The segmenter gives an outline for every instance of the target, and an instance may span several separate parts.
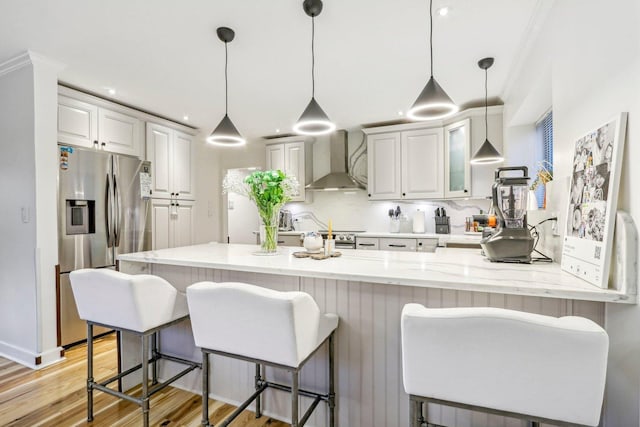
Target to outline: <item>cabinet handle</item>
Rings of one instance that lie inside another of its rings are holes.
[[[368,197],[371,197],[371,194],[368,194]]]
[[[104,143],[103,141],[101,144],[102,147],[105,147],[106,145],[105,141]]]
[[[176,195],[175,194],[173,191],[171,194],[172,197]]]
[[[277,242],[279,244],[283,244],[286,242],[284,240],[280,241],[279,239]]]
[[[464,193],[468,193],[468,190],[466,189],[464,189]]]
[[[96,144],[96,147],[99,143],[99,141],[98,140],[94,140],[93,142],[95,146]]]
[[[362,246],[369,247],[375,246],[375,244],[371,243],[359,243],[358,246]]]
[[[179,195],[179,193],[175,193],[175,196],[178,197]]]
[[[180,206],[179,203],[176,203],[175,206]]]
[[[401,248],[405,248],[406,246],[406,245],[390,244],[387,246],[392,247]]]
[[[403,198],[405,195],[406,197],[406,193],[402,193]]]

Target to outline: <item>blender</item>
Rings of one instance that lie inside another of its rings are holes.
[[[482,239],[480,243],[486,256],[494,262],[530,263],[534,245],[534,241],[528,228],[527,221],[528,176],[528,169],[526,166],[506,167],[495,169],[495,181],[492,187],[492,206],[497,217],[497,228],[496,232]],[[521,171],[523,176],[501,176],[502,173],[509,171]]]

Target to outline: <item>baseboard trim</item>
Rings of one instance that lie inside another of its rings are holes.
[[[8,343],[0,341],[0,356],[32,369],[37,370],[58,362],[65,359],[60,354],[62,347],[56,347],[41,353],[34,353],[30,351]]]

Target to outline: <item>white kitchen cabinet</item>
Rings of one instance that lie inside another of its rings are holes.
[[[379,238],[379,250],[398,251],[408,251],[415,252],[416,250],[417,240],[409,238]]]
[[[152,245],[154,250],[168,248],[192,245],[193,241],[194,202],[189,201],[158,199],[154,199],[152,203]]]
[[[193,156],[194,144],[192,136],[169,127],[153,123],[147,123],[147,158],[152,164],[152,197],[180,200],[195,200],[194,177],[194,160]]]
[[[143,154],[143,131],[142,122],[139,118],[115,110],[97,106],[87,102],[60,95],[58,99],[58,142],[75,145],[83,147],[100,149],[111,152],[139,157]]]
[[[442,137],[442,128],[429,128],[402,132],[394,132],[369,135],[367,142],[368,168],[368,194],[370,200],[429,199],[440,198],[444,197],[444,182],[443,171],[444,151]]]
[[[471,191],[470,149],[471,144],[470,119],[465,119],[445,126],[444,131],[444,152],[445,156],[444,167],[444,197],[449,198],[470,197]]]
[[[365,237],[360,237],[356,236],[356,249],[365,250],[379,250],[379,239],[377,238]]]
[[[401,141],[400,132],[389,133],[370,135],[367,142],[368,176],[368,196],[370,200],[380,200],[401,199]]]
[[[444,162],[444,148],[441,128],[433,128],[401,132],[401,143],[402,199],[438,199],[444,196],[443,166]]]
[[[266,146],[266,170],[281,170],[290,176],[294,176],[298,181],[300,185],[298,194],[291,201],[304,201],[306,196],[305,189],[305,185],[311,182],[312,172],[312,166],[311,151],[305,147],[305,140],[295,138],[284,138],[275,143],[271,143]]]

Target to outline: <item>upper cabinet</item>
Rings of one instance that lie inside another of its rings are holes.
[[[444,170],[445,189],[444,196],[446,198],[471,197],[471,180],[470,153],[470,118],[445,126],[444,131],[444,136],[445,140],[444,151],[445,155]]]
[[[155,123],[147,123],[147,160],[151,161],[152,171],[152,197],[182,200],[195,200],[194,177],[194,141],[192,136],[183,132]]]
[[[480,165],[471,167],[470,162],[471,155],[483,144],[485,135],[484,108],[478,108],[463,111],[447,121],[436,121],[411,123],[364,129],[367,139],[368,175],[368,195],[370,200],[433,199],[474,198],[484,198],[490,196],[493,175],[496,165]],[[502,106],[488,108],[489,138],[497,149],[502,151]]]
[[[300,185],[298,194],[291,201],[304,201],[306,196],[305,185],[311,182],[312,172],[312,167],[311,148],[305,146],[305,139],[301,139],[296,137],[284,138],[277,140],[271,140],[266,147],[266,170],[281,170],[290,176],[294,176],[298,181]]]
[[[425,199],[442,198],[444,193],[443,166],[444,155],[441,128],[432,128],[411,131],[383,133],[370,135],[367,142],[368,170],[368,195],[370,200]]]
[[[83,147],[101,149],[116,153],[142,157],[144,153],[143,146],[143,124],[141,120],[133,116],[69,97],[60,95],[58,99],[58,142],[75,145]]]

